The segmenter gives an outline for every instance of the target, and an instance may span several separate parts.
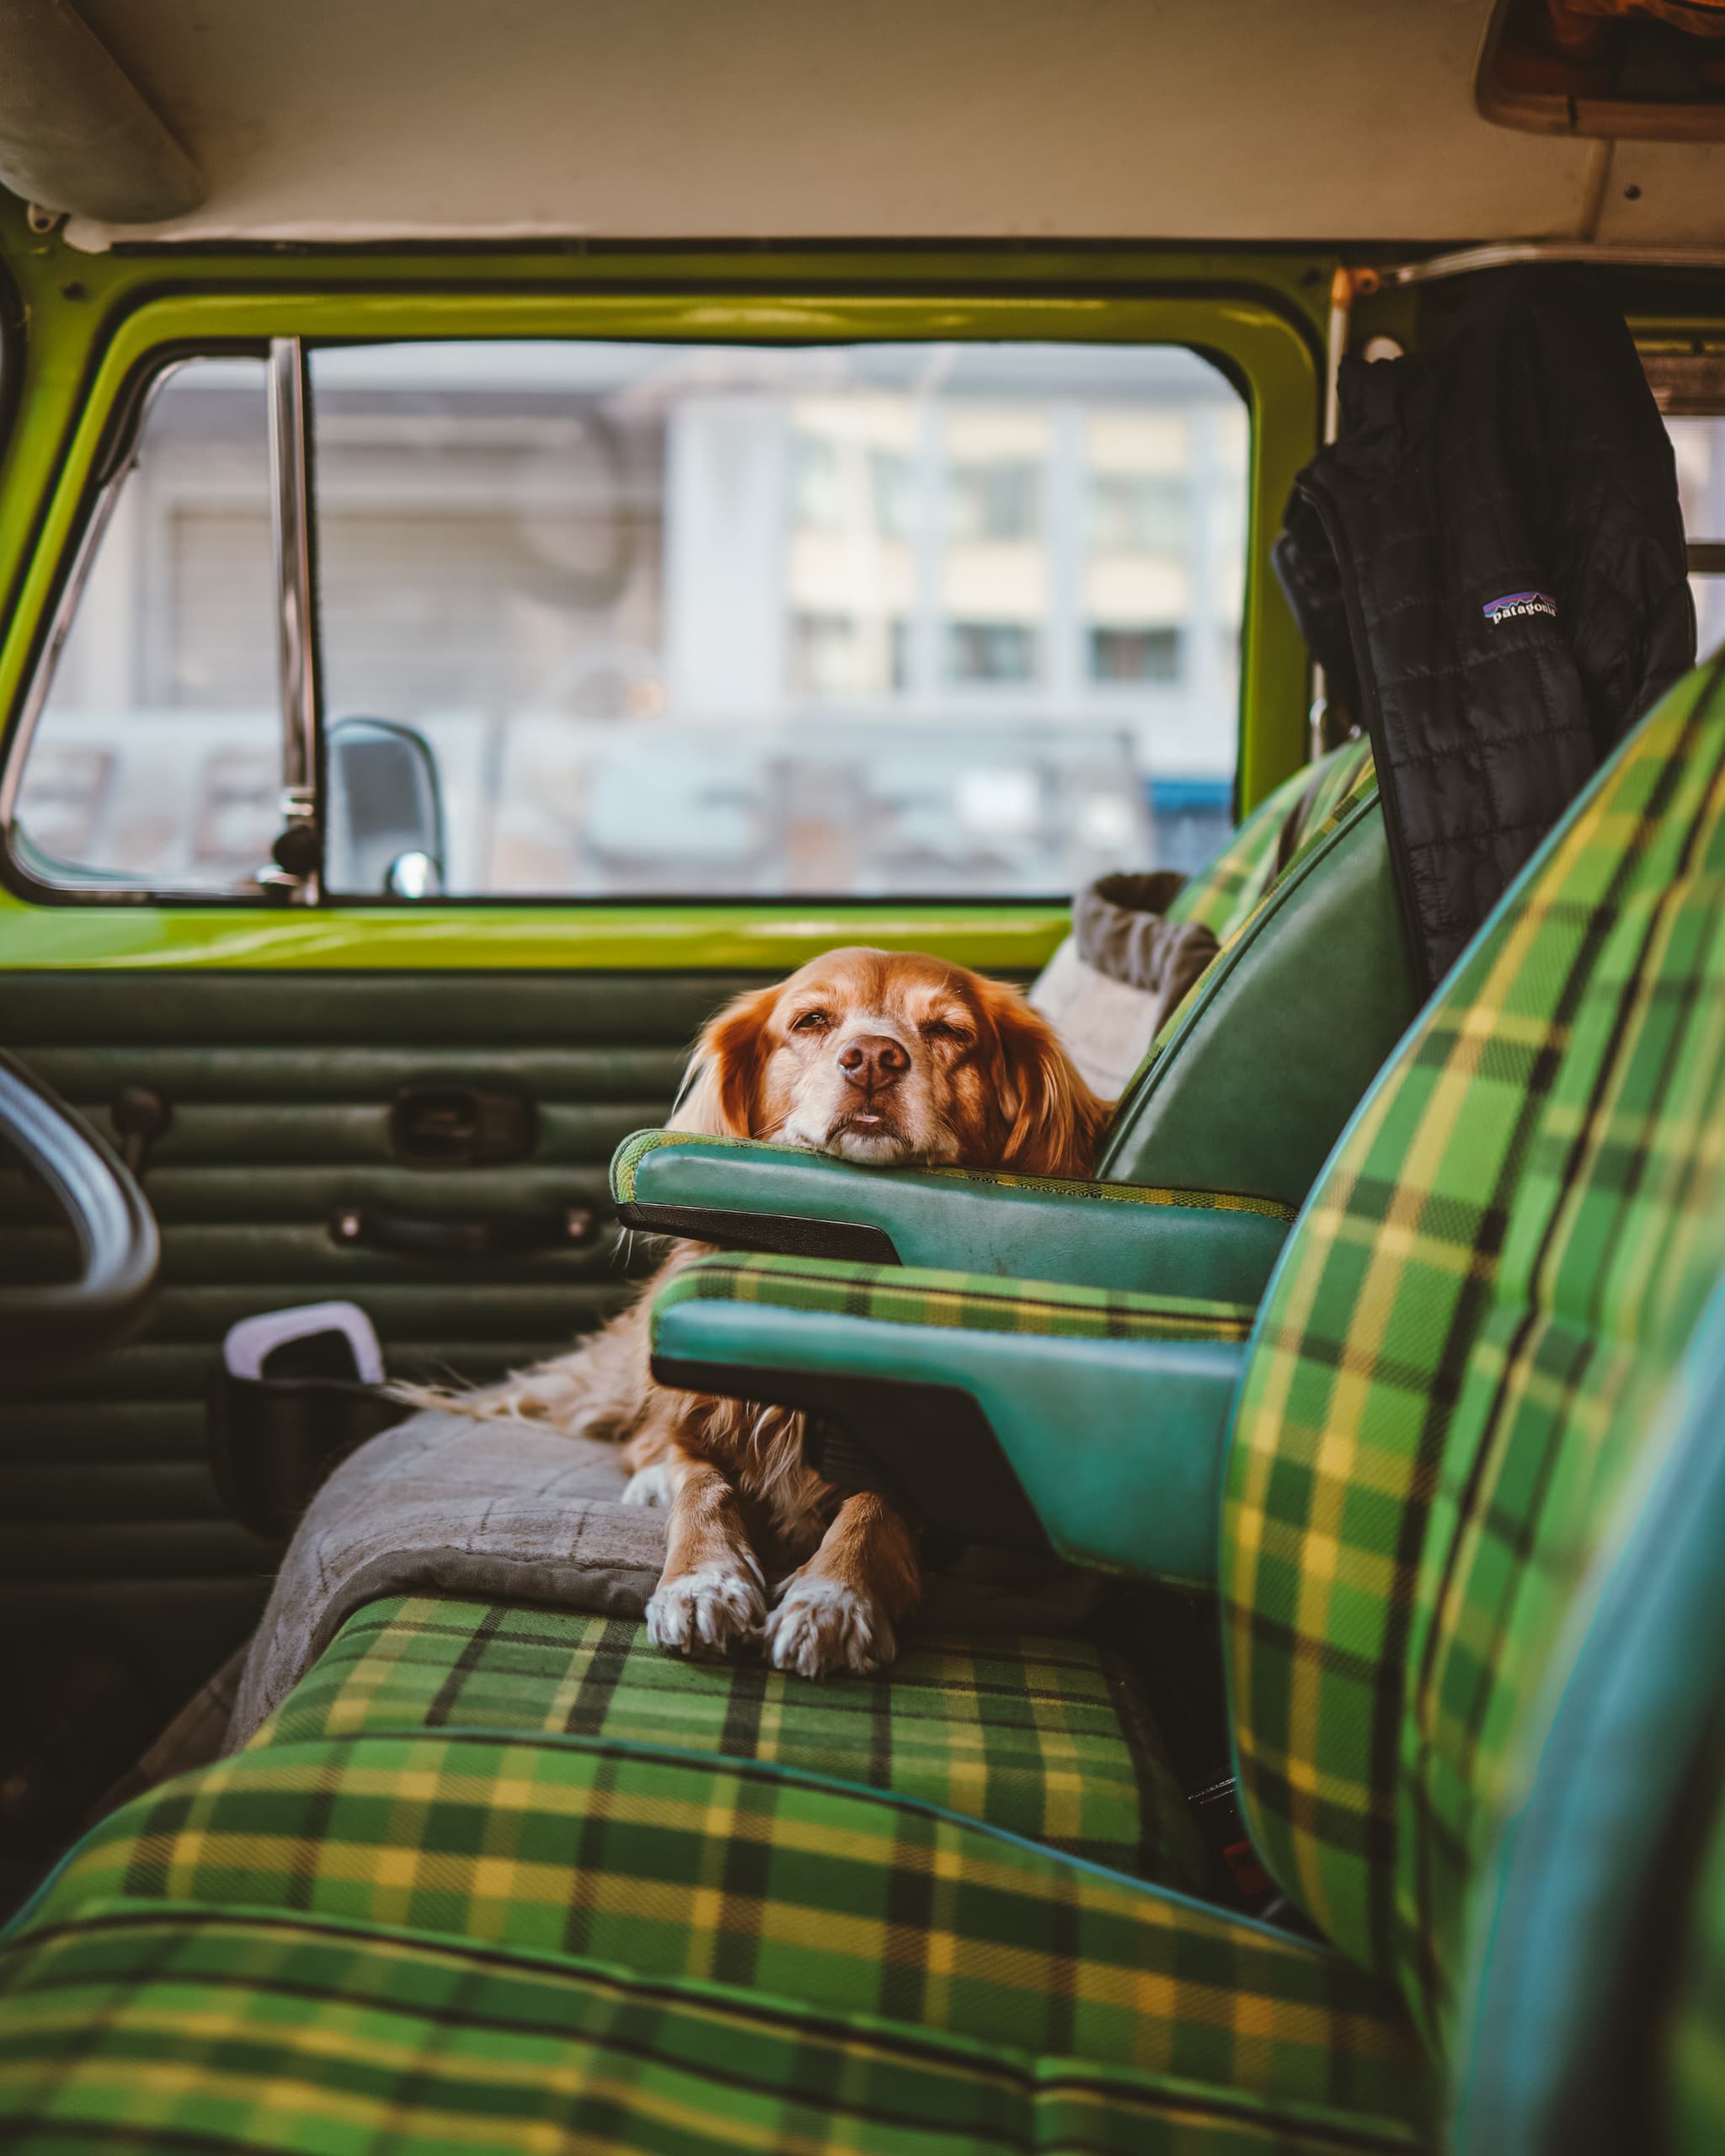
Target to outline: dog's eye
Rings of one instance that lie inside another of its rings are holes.
[[[793,1022],[790,1030],[796,1033],[813,1034],[824,1033],[830,1028],[832,1021],[830,1014],[824,1011],[817,1009],[804,1013]]]
[[[967,1043],[969,1037],[960,1026],[943,1019],[934,1019],[924,1022],[921,1029],[925,1038],[933,1040],[943,1040],[957,1043]]]

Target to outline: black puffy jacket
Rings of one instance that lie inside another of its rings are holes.
[[[1696,632],[1673,452],[1626,324],[1586,272],[1546,265],[1482,275],[1449,334],[1427,352],[1387,362],[1343,361],[1340,434],[1298,477],[1274,558],[1284,588],[1336,696],[1365,722],[1373,741],[1398,889],[1417,963],[1429,988],[1443,974],[1526,858],[1635,718],[1694,663]]]

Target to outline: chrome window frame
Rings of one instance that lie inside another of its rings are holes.
[[[165,383],[200,358],[231,355],[180,352],[150,375],[114,467],[101,479],[53,611],[0,773],[0,835],[14,864],[58,895],[124,902],[217,905],[244,901],[315,905],[320,894],[322,846],[319,810],[322,724],[310,486],[307,364],[302,339],[271,339],[264,358],[281,730],[280,808],[284,829],[275,845],[287,860],[262,862],[255,878],[224,886],[148,885],[93,868],[70,881],[43,873],[45,867],[71,868],[74,864],[19,861],[17,802],[66,643],[122,490],[134,471],[151,409]]]

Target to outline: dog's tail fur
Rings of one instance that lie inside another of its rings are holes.
[[[574,1352],[510,1374],[495,1385],[471,1390],[455,1385],[398,1382],[387,1388],[392,1396],[417,1408],[461,1414],[477,1419],[522,1422],[572,1435],[619,1443],[629,1437],[644,1417],[650,1382],[645,1341],[646,1305],[637,1303],[580,1343]]]

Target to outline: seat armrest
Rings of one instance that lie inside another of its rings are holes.
[[[811,1416],[810,1461],[842,1486],[882,1488],[925,1521],[977,1540],[1032,1543],[1080,1565],[1203,1586],[1215,1582],[1222,1454],[1244,1357],[1245,1313],[1190,1320],[1210,1337],[1082,1337],[1071,1330],[1002,1330],[1008,1322],[1044,1326],[1118,1324],[1124,1297],[1068,1288],[1051,1307],[1045,1283],[980,1281],[954,1289],[953,1275],[800,1264],[788,1280],[792,1294],[815,1287],[826,1307],[793,1307],[767,1299],[786,1280],[763,1269],[775,1261],[716,1260],[676,1274],[655,1297],[652,1317],[654,1374],[668,1385],[804,1408]],[[868,1315],[884,1307],[953,1309],[957,1323]],[[1183,1321],[1171,1305],[1169,1328]]]
[[[1042,1178],[964,1169],[884,1170],[863,1168],[796,1149],[670,1132],[640,1132],[624,1142],[612,1161],[612,1193],[625,1225],[739,1249],[879,1263],[901,1263],[1256,1304],[1294,1216],[1290,1207],[1253,1196]]]

